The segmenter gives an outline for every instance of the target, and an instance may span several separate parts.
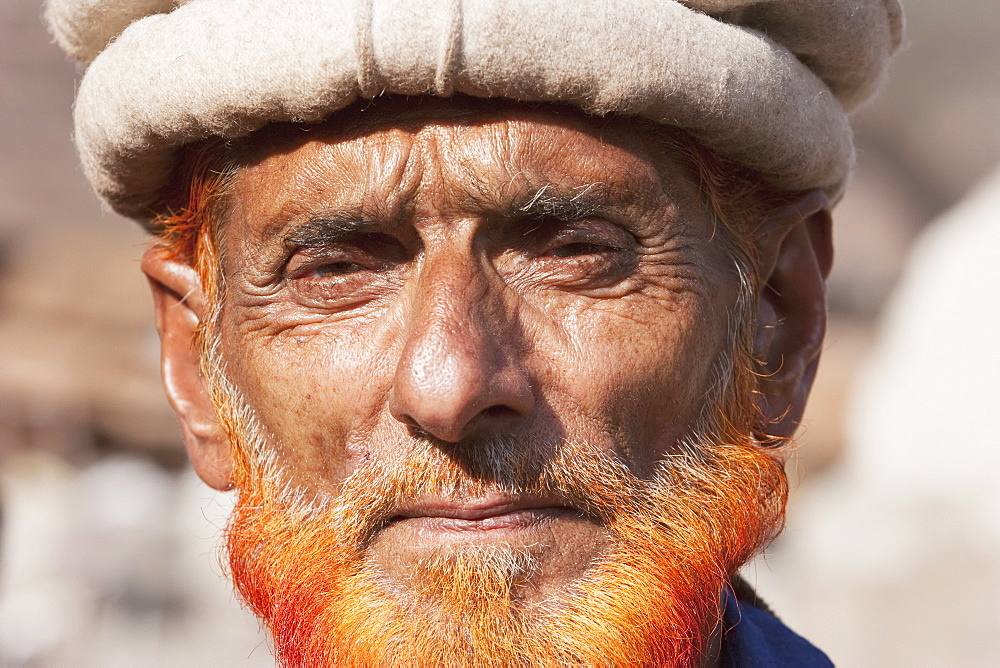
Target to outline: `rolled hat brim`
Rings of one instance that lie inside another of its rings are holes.
[[[88,43],[83,35],[63,35],[60,42],[83,44],[83,61],[96,52],[80,85],[75,110],[75,132],[84,170],[98,194],[116,211],[144,222],[156,215],[180,146],[209,137],[241,137],[272,122],[316,122],[358,100],[384,94],[493,97],[574,104],[588,113],[634,115],[684,129],[712,149],[755,170],[783,190],[821,189],[838,199],[853,162],[853,146],[847,111],[867,99],[882,80],[890,57],[900,41],[901,18],[896,0],[774,0],[766,3],[743,0],[634,0],[628,3],[603,0],[253,0],[192,0],[183,4],[145,0],[152,14],[136,20],[118,15],[115,21],[129,24],[107,44],[109,28]],[[77,25],[64,14],[81,2],[55,0],[48,7],[51,24]]]

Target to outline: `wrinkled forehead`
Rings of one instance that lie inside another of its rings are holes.
[[[599,193],[620,202],[629,198],[639,207],[665,197],[678,203],[697,199],[692,174],[676,152],[673,129],[632,117],[594,117],[565,106],[457,97],[445,100],[434,98],[389,98],[357,105],[314,125],[282,124],[270,126],[230,145],[228,159],[236,171],[231,194],[236,206],[252,202],[258,215],[277,216],[279,208],[294,207],[321,194],[344,203],[369,198],[416,198],[422,183],[449,190],[445,197],[451,201],[521,199],[545,188],[568,194],[586,189],[592,196]]]

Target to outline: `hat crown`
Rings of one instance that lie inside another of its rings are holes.
[[[95,189],[116,211],[145,221],[156,214],[162,188],[169,180],[179,147],[207,137],[242,137],[272,122],[316,122],[358,100],[383,94],[491,97],[572,104],[589,113],[633,115],[682,128],[719,153],[753,169],[779,187],[791,190],[821,188],[838,199],[853,161],[853,140],[845,113],[865,102],[880,85],[903,32],[898,0],[424,0],[49,0],[47,16],[59,43],[87,67],[75,107],[76,139],[85,171]]]

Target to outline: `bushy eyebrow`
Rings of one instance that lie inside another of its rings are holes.
[[[529,217],[548,217],[566,221],[578,220],[594,215],[602,208],[603,193],[602,184],[595,183],[567,192],[560,191],[551,185],[547,185],[540,188],[525,202],[523,196],[520,203],[515,203],[514,209],[522,216]]]
[[[286,248],[320,248],[332,245],[361,234],[376,232],[380,228],[377,224],[354,212],[342,211],[313,217],[305,222],[295,226],[282,236],[282,242]]]
[[[614,190],[601,182],[569,187],[561,184],[523,182],[516,186],[497,187],[493,184],[479,181],[473,177],[468,184],[468,188],[458,204],[487,217],[515,222],[527,219],[551,218],[569,222],[586,218],[621,207],[624,203]]]

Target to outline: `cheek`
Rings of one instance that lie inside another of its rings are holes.
[[[338,483],[354,469],[359,461],[368,457],[374,431],[385,408],[391,384],[393,342],[383,328],[364,327],[359,323],[355,326],[314,327],[307,333],[292,331],[265,334],[249,331],[224,337],[223,354],[232,381],[244,394],[264,428],[277,439],[274,445],[283,464],[299,481],[320,486]]]
[[[598,306],[567,315],[548,327],[534,327],[537,350],[549,345],[554,353],[543,357],[549,361],[541,373],[557,400],[568,405],[561,412],[577,413],[583,422],[595,423],[612,437],[639,470],[649,469],[647,465],[670,449],[693,425],[701,413],[707,392],[713,381],[714,363],[725,342],[725,313],[709,307],[704,300],[693,296],[677,301],[638,300],[629,308],[602,309]]]

